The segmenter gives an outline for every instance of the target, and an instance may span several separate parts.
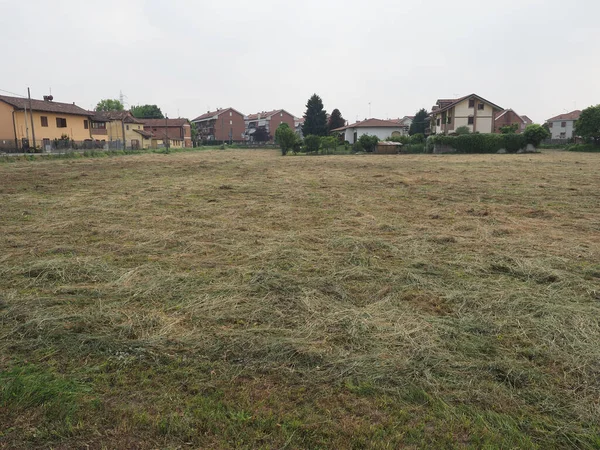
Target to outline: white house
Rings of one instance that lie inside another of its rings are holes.
[[[577,110],[556,116],[547,120],[552,139],[573,139],[575,123],[579,118],[581,114],[581,110]]]
[[[351,144],[353,144],[363,135],[377,136],[380,140],[385,140],[390,137],[397,137],[405,135],[405,125],[395,120],[382,120],[372,118],[333,130],[331,132],[344,133],[344,139]]]
[[[458,128],[464,126],[468,127],[471,132],[490,133],[494,133],[494,118],[503,108],[475,94],[471,94],[457,99],[439,99],[433,107],[430,114],[431,120],[430,130],[432,134],[447,134],[452,133]]]

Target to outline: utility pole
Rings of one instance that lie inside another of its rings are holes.
[[[168,116],[166,113],[165,118],[165,147],[168,153],[169,147],[168,128]]]
[[[30,112],[31,125],[32,131],[33,148],[35,149],[36,147],[36,141],[34,127],[34,123],[32,107],[30,92],[30,88],[28,86],[27,92],[28,90],[28,100]]]

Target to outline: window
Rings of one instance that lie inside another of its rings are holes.
[[[439,117],[436,122],[437,126],[440,126],[441,122],[441,120]]]
[[[468,119],[468,125],[473,125],[474,123],[474,118],[473,116],[469,116]]]
[[[232,120],[230,120],[230,125],[232,125]]]
[[[471,108],[474,108],[475,100],[473,99],[469,99],[469,106],[467,107]]]
[[[229,115],[231,117],[232,117],[232,113],[230,110]]]
[[[452,121],[451,116],[448,116],[447,119],[447,124],[451,124]]]
[[[106,123],[104,122],[92,122],[92,129],[106,129]]]
[[[41,116],[41,126],[44,127],[48,127],[48,117],[46,116]]]
[[[560,134],[560,138],[566,138],[566,132],[561,132]]]
[[[564,121],[562,122],[561,123],[561,127],[564,128],[566,127],[566,122]]]
[[[57,128],[66,128],[67,126],[67,120],[64,118],[56,118],[56,124]]]
[[[88,120],[84,120],[84,129],[88,129],[89,127]]]
[[[127,131],[131,130],[130,129],[129,125],[127,125],[126,128]]]
[[[280,113],[280,117],[283,117],[283,113],[281,111]]]
[[[553,128],[553,122],[550,122],[549,124],[549,128]]]
[[[478,110],[484,110],[484,105],[483,103],[479,103],[478,106]]]

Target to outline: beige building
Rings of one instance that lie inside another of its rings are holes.
[[[121,148],[123,142],[125,142],[125,147],[133,149],[144,149],[151,148],[152,144],[152,133],[145,131],[143,122],[139,119],[135,118],[129,111],[103,111],[101,112],[95,112],[92,118],[91,130],[92,137],[96,143],[96,146],[104,146],[106,142],[110,147],[117,147]]]
[[[471,94],[457,99],[439,99],[433,107],[430,115],[431,121],[430,130],[431,134],[449,134],[454,132],[458,128],[464,126],[468,127],[471,132],[488,133],[494,133],[494,120],[496,115],[504,109],[475,94]]]
[[[71,103],[54,102],[52,97],[48,96],[41,100],[4,96],[0,96],[0,150],[25,150],[36,147],[46,149],[53,147],[60,141],[66,146],[70,146],[72,141],[75,145],[91,144],[90,112]]]

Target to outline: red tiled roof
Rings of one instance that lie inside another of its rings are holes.
[[[470,94],[460,98],[452,100],[453,99],[438,99],[437,104],[440,106],[439,109],[432,111],[432,115],[434,113],[436,114],[447,110],[459,103],[471,97],[474,97],[480,100],[489,104],[494,108],[501,110],[503,110],[503,108],[475,94]]]
[[[402,126],[399,122],[392,120],[384,120],[372,118],[371,119],[367,119],[363,121],[357,122],[353,124],[332,130],[333,131],[341,131],[350,128],[382,127],[389,128],[398,128]]]
[[[126,123],[133,123],[142,124],[141,119],[137,119],[128,111],[97,111],[92,113],[92,120],[100,122],[115,121],[113,120],[123,121]]]
[[[261,119],[267,118],[277,114],[283,111],[284,110],[280,109],[278,110],[274,110],[266,112],[263,112],[265,111],[259,113],[253,114],[247,116],[247,120],[257,120],[259,116],[259,114]]]
[[[181,127],[189,123],[187,119],[178,118],[176,119],[137,119],[142,123],[143,123],[145,127],[166,127],[164,126],[171,127]]]
[[[73,104],[42,100],[37,100],[31,99],[31,107],[34,111],[47,112],[76,115],[89,116],[94,115],[88,111]],[[8,96],[0,95],[0,100],[12,106],[18,110],[29,109],[29,100],[25,98],[12,97]]]
[[[574,120],[578,120],[580,116],[582,111],[580,110],[576,110],[571,112],[553,117],[547,120],[547,122],[562,121]]]

